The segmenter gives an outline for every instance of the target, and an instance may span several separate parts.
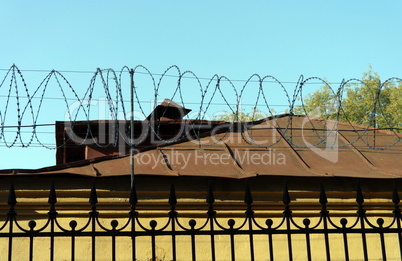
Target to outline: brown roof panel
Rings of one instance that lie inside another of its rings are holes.
[[[175,144],[159,146],[135,154],[135,175],[204,176],[234,178],[238,179],[261,175],[277,176],[328,177],[376,178],[381,179],[398,178],[402,177],[402,146],[400,142],[401,136],[389,131],[374,131],[363,126],[338,123],[317,118],[302,116],[286,116],[276,118],[272,117],[262,121],[249,123],[230,132],[213,133],[196,140],[179,142]],[[107,176],[130,175],[130,157],[109,156],[60,166],[56,166],[37,170],[1,170],[1,174],[55,174],[62,173],[92,176]]]

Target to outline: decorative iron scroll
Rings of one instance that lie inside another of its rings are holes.
[[[291,198],[286,184],[282,200],[284,207],[283,216],[278,222],[267,217],[264,224],[257,219],[253,210],[253,200],[251,190],[247,184],[244,197],[245,209],[245,217],[239,224],[233,219],[229,219],[225,225],[220,221],[214,208],[215,200],[211,186],[207,192],[206,201],[209,207],[205,214],[205,219],[199,225],[200,218],[190,220],[185,225],[180,217],[180,212],[176,211],[177,201],[174,185],[172,185],[168,201],[171,210],[166,213],[167,222],[163,224],[158,224],[157,220],[152,220],[147,224],[143,224],[141,213],[137,210],[138,198],[134,185],[129,196],[130,209],[127,214],[127,219],[122,225],[116,220],[112,220],[109,227],[102,224],[97,207],[98,201],[95,183],[90,191],[89,202],[91,209],[85,225],[78,226],[76,220],[71,220],[68,227],[61,226],[56,207],[57,200],[55,187],[52,183],[48,200],[49,206],[48,219],[40,228],[34,220],[28,222],[28,228],[22,225],[15,210],[17,199],[13,184],[10,189],[8,200],[9,209],[6,220],[0,227],[0,240],[8,240],[8,253],[2,252],[2,261],[8,254],[8,260],[12,260],[13,251],[29,251],[29,260],[33,260],[35,251],[49,251],[50,260],[54,260],[57,249],[54,243],[56,238],[69,238],[71,251],[70,259],[97,260],[97,241],[101,238],[111,238],[111,255],[107,260],[116,260],[118,243],[117,238],[127,238],[124,248],[131,251],[131,260],[138,260],[138,253],[142,253],[146,250],[137,248],[137,240],[146,237],[150,239],[149,250],[151,254],[151,260],[157,260],[157,247],[159,238],[164,237],[170,246],[170,255],[167,260],[185,260],[176,255],[179,247],[177,239],[181,237],[187,237],[191,244],[191,257],[187,256],[186,260],[197,260],[197,237],[204,236],[209,238],[209,255],[211,260],[218,260],[215,254],[220,251],[217,237],[222,235],[230,237],[226,242],[231,254],[225,260],[236,260],[236,248],[239,243],[236,239],[240,235],[248,238],[240,244],[248,244],[248,259],[256,261],[255,253],[262,254],[269,260],[274,260],[276,253],[286,253],[289,260],[293,260],[295,251],[293,237],[303,235],[304,239],[305,260],[312,260],[312,253],[318,245],[312,243],[312,237],[319,237],[324,243],[325,260],[331,260],[331,253],[342,251],[344,260],[349,260],[351,253],[360,256],[359,260],[370,260],[371,251],[376,248],[381,254],[382,260],[387,260],[387,255],[390,248],[399,251],[397,259],[402,258],[402,239],[400,199],[395,185],[392,194],[392,201],[394,205],[392,222],[385,224],[383,217],[378,218],[375,225],[367,218],[362,191],[358,183],[356,192],[357,214],[355,218],[348,217],[335,221],[327,207],[328,200],[323,186],[321,186],[320,195],[318,200],[321,205],[318,222],[313,223],[308,217],[302,220],[292,217]],[[86,238],[91,241],[91,247],[86,256],[77,256],[76,249],[76,242],[77,238]],[[337,249],[331,248],[331,235],[342,235],[343,249]],[[35,249],[35,239],[44,238],[49,238],[49,249]],[[15,249],[14,243],[17,238],[29,238],[29,245],[22,248]],[[278,234],[286,237],[287,248],[277,248],[275,238]],[[362,250],[358,250],[350,245],[351,237],[358,235]],[[255,239],[258,235],[265,237],[265,247],[255,247]],[[367,239],[368,235],[375,235],[377,244],[368,246]]]

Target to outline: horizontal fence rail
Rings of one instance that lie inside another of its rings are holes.
[[[180,217],[180,213],[176,211],[177,201],[174,185],[172,185],[168,201],[170,208],[162,225],[159,220],[153,219],[146,223],[137,209],[138,199],[134,184],[129,197],[130,208],[125,221],[111,220],[109,225],[104,225],[97,210],[98,199],[95,183],[92,188],[89,197],[91,209],[85,221],[81,226],[76,220],[69,220],[68,225],[64,225],[56,209],[57,200],[55,187],[52,183],[48,199],[49,207],[47,219],[42,223],[32,220],[28,222],[28,226],[23,225],[16,212],[17,197],[12,183],[7,202],[9,209],[5,221],[0,226],[0,240],[4,241],[1,260],[13,260],[15,252],[26,251],[29,260],[39,259],[36,254],[43,251],[51,260],[55,260],[60,247],[69,250],[67,260],[122,260],[118,255],[123,249],[130,260],[246,260],[280,260],[285,256],[289,260],[332,260],[333,255],[341,255],[341,260],[352,260],[351,256],[358,257],[358,260],[373,260],[372,251],[377,250],[380,260],[395,259],[402,259],[402,239],[400,199],[395,185],[392,194],[392,201],[394,205],[391,217],[386,221],[381,217],[376,217],[375,222],[366,216],[363,194],[358,183],[356,193],[356,216],[335,220],[327,208],[328,200],[323,185],[318,200],[322,207],[316,218],[297,219],[293,216],[291,208],[291,198],[286,184],[283,193],[283,217],[275,220],[268,217],[264,220],[255,216],[252,194],[248,184],[245,191],[245,215],[243,220],[228,219],[223,222],[214,209],[215,199],[211,185],[206,194],[206,202],[208,206],[204,219],[186,219]],[[109,256],[102,256],[98,253],[106,245],[98,243],[107,237]],[[83,241],[88,242],[88,249],[84,252],[85,256],[78,255],[77,249]],[[35,247],[39,239],[47,239],[48,247]],[[161,257],[159,244],[169,245],[169,249]],[[183,241],[187,247],[188,256],[183,257],[179,256],[183,251]],[[55,242],[60,238],[65,239],[64,243],[56,246]],[[338,236],[339,245],[334,244],[334,236]],[[148,240],[140,246],[138,242],[144,238]],[[220,256],[222,251],[227,251],[225,257]],[[21,247],[21,239],[25,239],[25,245]],[[285,244],[279,245],[280,236]],[[202,238],[203,250],[199,250]],[[316,259],[318,250],[322,255]],[[150,253],[148,257],[144,257],[145,252]],[[391,250],[393,257],[388,256]]]

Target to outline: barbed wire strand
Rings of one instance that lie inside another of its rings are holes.
[[[332,147],[348,146],[362,140],[368,148],[376,150],[389,148],[401,140],[401,136],[397,134],[401,128],[386,117],[386,113],[380,103],[382,92],[388,84],[395,82],[402,83],[400,78],[391,78],[383,82],[378,82],[378,87],[374,93],[371,111],[366,112],[369,116],[368,125],[363,130],[356,128],[342,104],[344,95],[349,87],[367,85],[362,80],[356,79],[343,80],[339,83],[330,83],[319,77],[300,78],[295,82],[282,82],[270,75],[262,76],[254,74],[246,80],[234,80],[215,74],[211,78],[199,77],[192,71],[181,72],[180,67],[172,65],[161,74],[153,73],[143,65],[137,65],[133,70],[135,106],[139,109],[140,116],[145,118],[147,114],[143,104],[150,103],[155,110],[162,93],[171,90],[170,100],[177,100],[184,107],[194,104],[199,104],[198,112],[193,121],[189,121],[187,126],[195,136],[196,140],[201,141],[201,125],[195,121],[209,120],[208,115],[212,106],[224,106],[235,122],[241,120],[242,106],[253,106],[252,119],[256,114],[256,109],[263,108],[268,112],[267,116],[276,114],[273,107],[286,106],[289,114],[288,121],[281,125],[277,122],[276,129],[282,133],[276,140],[268,144],[258,144],[253,134],[253,122],[242,123],[242,137],[248,143],[260,147],[269,148],[284,139],[296,148],[308,148],[322,144]],[[90,144],[94,146],[105,147],[118,146],[118,137],[128,137],[129,130],[128,125],[116,124],[121,117],[126,122],[128,110],[124,107],[129,101],[125,99],[123,86],[127,86],[129,67],[125,66],[119,71],[98,68],[95,72],[84,71],[28,70],[20,70],[15,64],[8,69],[0,69],[6,72],[0,84],[0,98],[5,98],[4,107],[0,109],[0,145],[7,147],[21,147],[40,146],[50,149],[57,149],[71,142],[70,138],[54,147],[48,140],[42,141],[40,135],[45,133],[36,130],[40,127],[54,126],[54,124],[38,123],[44,117],[51,118],[43,108],[48,100],[62,101],[54,110],[63,108],[65,121],[71,122],[70,128],[74,129],[76,122],[87,122],[85,134],[77,144]],[[306,99],[311,99],[303,92],[308,84],[316,84],[328,87],[335,106],[330,106],[332,111],[327,111],[322,117],[335,120],[346,119],[346,122],[356,134],[355,139],[346,144],[328,144],[328,137],[338,130],[328,128],[326,120],[323,126],[318,126],[311,116],[316,116],[305,104]],[[93,98],[99,91],[103,94],[105,110],[114,124],[113,140],[106,144],[100,142],[91,125],[95,103],[100,101]],[[298,142],[294,139],[292,121],[295,110],[303,112],[315,136],[315,143],[308,145]],[[376,146],[376,130],[373,136],[373,146],[369,141],[369,133],[378,128],[376,119],[383,116],[386,126],[382,128],[393,132],[395,140],[384,146]],[[183,132],[172,139],[164,139],[161,134],[162,121],[147,121],[148,128],[158,141],[168,144],[182,140],[188,133]],[[74,88],[63,73],[93,73],[87,88]],[[48,72],[36,88],[30,89],[22,72]],[[268,98],[280,100],[274,96],[279,89],[288,104],[270,104]],[[177,79],[176,84],[168,89],[163,89],[162,85],[167,77]],[[52,82],[58,87],[50,92],[58,90],[60,94],[55,97],[46,97]],[[214,142],[206,145],[212,145],[223,140],[232,129],[228,128],[226,132],[220,134],[220,138]],[[292,99],[284,84],[294,84]],[[147,88],[140,87],[144,80],[138,76],[147,77],[150,84]],[[148,93],[153,92],[151,101],[147,101],[140,96]],[[147,137],[141,137],[134,142],[138,147]],[[235,82],[244,82],[238,92]],[[10,128],[15,128],[15,136],[10,136]],[[185,84],[184,79],[195,80],[190,84]],[[78,89],[85,91],[82,96],[78,94]],[[167,106],[162,112],[162,118],[167,112]],[[21,129],[32,128],[31,132]],[[339,85],[336,89],[332,88],[334,84]],[[131,142],[125,138],[126,143]],[[71,104],[75,104],[74,109]]]

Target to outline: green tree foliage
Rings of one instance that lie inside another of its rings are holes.
[[[269,115],[254,107],[252,111],[248,112],[243,109],[239,110],[238,113],[229,112],[225,110],[222,111],[213,117],[214,120],[218,120],[230,122],[246,122],[259,120],[268,117]],[[272,108],[271,110],[273,114],[274,113],[275,113]]]
[[[387,81],[382,83],[379,75],[370,69],[368,72],[364,73],[360,82],[350,82],[346,84],[342,90],[333,90],[327,85],[325,85],[315,92],[307,95],[303,99],[303,105],[296,106],[294,109],[294,114],[302,114],[329,119],[337,119],[340,121],[347,122],[380,128],[402,128],[402,82],[394,81]]]

